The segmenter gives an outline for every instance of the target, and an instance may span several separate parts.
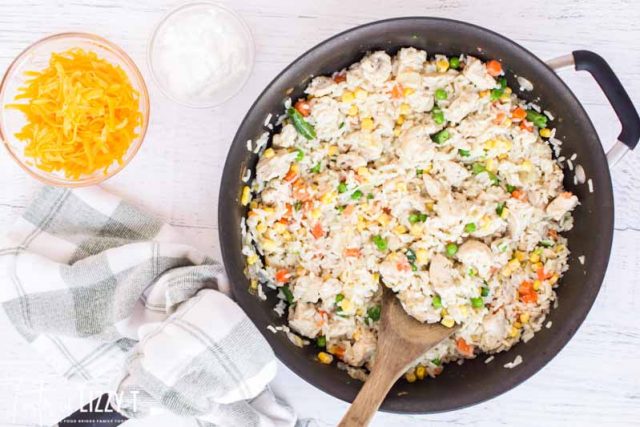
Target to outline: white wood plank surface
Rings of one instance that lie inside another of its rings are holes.
[[[154,0],[0,0],[0,70],[4,70],[15,56],[30,43],[49,33],[73,30],[94,32],[110,39],[128,51],[147,79],[153,104],[149,132],[139,154],[122,173],[104,184],[107,189],[143,206],[184,231],[185,239],[219,257],[217,230],[217,199],[224,158],[239,122],[259,92],[281,69],[303,52],[333,34],[359,24],[389,17],[418,15],[446,17],[476,23],[516,40],[541,58],[549,58],[582,48],[593,50],[606,57],[639,107],[640,95],[640,3],[632,0],[590,0],[486,1],[458,0],[351,1],[251,0],[226,3],[241,13],[251,28],[256,42],[256,63],[250,80],[238,95],[220,108],[196,110],[179,107],[164,98],[150,79],[146,61],[146,46],[152,29],[162,15],[180,2]],[[640,178],[640,153],[631,153],[613,172],[616,207],[616,231],[611,261],[603,288],[586,322],[564,350],[547,367],[523,385],[491,401],[456,412],[426,416],[379,415],[374,421],[375,426],[461,425],[496,426],[613,426],[640,425],[640,285],[640,192],[636,191]],[[99,384],[84,386],[64,382],[19,339],[4,317],[0,317],[0,425],[22,426],[49,425],[103,390]],[[273,388],[304,417],[314,417],[323,425],[336,424],[347,405],[310,386],[282,365]],[[7,229],[31,198],[39,185],[19,170],[4,152],[0,152],[0,233]],[[606,148],[616,138],[620,126],[602,93],[587,74],[566,72],[562,75],[586,107]],[[186,425],[183,420],[166,420],[143,423],[130,421],[127,425]]]

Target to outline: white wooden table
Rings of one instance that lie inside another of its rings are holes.
[[[185,238],[219,257],[217,202],[220,179],[226,153],[238,124],[259,92],[283,67],[313,45],[344,29],[377,19],[411,15],[440,16],[468,21],[493,29],[513,39],[545,59],[579,48],[591,49],[604,55],[640,108],[640,3],[629,0],[539,0],[535,1],[391,0],[344,1],[256,0],[226,1],[243,15],[253,32],[257,51],[256,64],[249,82],[235,98],[216,109],[196,110],[179,107],[162,96],[150,78],[146,63],[147,41],[157,20],[180,2],[144,0],[0,0],[0,67],[3,71],[24,46],[49,33],[80,29],[105,36],[125,49],[139,65],[149,84],[152,106],[150,129],[141,150],[126,170],[105,184],[107,189],[137,203],[184,231]],[[593,310],[575,337],[549,365],[523,385],[491,401],[461,411],[428,416],[377,415],[374,426],[458,425],[505,426],[599,425],[640,425],[640,254],[640,192],[633,186],[640,183],[640,153],[631,153],[613,172],[616,202],[616,229],[613,251],[607,277]],[[0,425],[49,425],[101,391],[100,385],[81,386],[64,382],[19,339],[4,317],[0,321]],[[310,386],[282,365],[272,387],[304,417],[315,417],[323,425],[335,424],[347,405]],[[15,166],[5,153],[0,151],[0,232],[6,229],[21,212],[39,185]],[[585,106],[607,148],[620,128],[602,93],[588,76],[567,71],[564,77]],[[164,420],[163,425],[180,425],[180,420]],[[151,423],[131,422],[127,425],[161,425],[157,421]]]

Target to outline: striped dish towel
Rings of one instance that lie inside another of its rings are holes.
[[[76,190],[44,188],[7,236],[0,243],[0,302],[16,329],[66,378],[87,381],[108,375],[114,378],[112,392],[119,411],[128,417],[138,418],[167,411],[196,418],[202,424],[210,423],[223,426],[294,426],[297,420],[290,408],[278,402],[266,387],[276,374],[276,360],[266,341],[237,305],[228,296],[229,288],[222,265],[180,241],[180,235],[169,226],[96,187]]]

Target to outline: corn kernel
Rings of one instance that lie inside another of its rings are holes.
[[[406,227],[402,225],[397,225],[399,226],[394,227],[393,232],[400,235],[400,234],[404,234],[408,231]]]
[[[533,288],[535,291],[539,290],[541,285],[541,281],[539,280],[535,280],[533,283]]]
[[[414,89],[407,87],[408,88],[404,88],[403,93],[404,96],[406,97],[411,95],[416,92],[415,91]]]
[[[480,97],[483,98],[489,95],[489,90],[482,90],[484,91],[480,91],[479,94]]]
[[[504,207],[500,215],[500,218],[504,219],[507,218],[510,212],[508,208]]]
[[[542,263],[540,262],[536,263],[533,263],[531,264],[532,270],[536,271],[544,267]]]
[[[434,207],[434,203],[432,202],[427,202],[425,205],[426,209],[429,211],[433,211]]]
[[[502,124],[505,127],[510,127],[512,124],[512,120],[508,118],[504,120]]]
[[[379,282],[380,276],[380,274],[378,273],[373,273],[373,279],[375,283]]]
[[[355,98],[354,93],[353,93],[349,91],[345,91],[342,95],[341,100],[345,103],[349,103],[353,102]]]
[[[374,123],[372,118],[368,117],[361,120],[361,128],[364,130],[373,130],[374,126]]]
[[[327,154],[330,156],[333,156],[337,154],[338,152],[338,147],[335,145],[330,145],[327,150]]]
[[[499,155],[498,154],[498,159],[500,160],[504,160],[508,158],[508,154],[504,153]]]
[[[348,110],[347,113],[347,115],[351,116],[355,116],[357,115],[359,110],[357,106],[354,104],[352,104]]]
[[[310,212],[312,218],[316,219],[320,218],[321,214],[321,210],[318,208],[316,208],[312,210],[311,213]]]
[[[512,326],[511,331],[510,329],[509,336],[512,337],[516,337],[520,334],[520,330],[517,328]]]
[[[530,161],[526,160],[522,162],[521,166],[524,170],[528,171],[532,170],[532,165]]]
[[[530,319],[530,314],[528,313],[521,313],[519,317],[520,322],[524,324],[528,323]]]
[[[405,378],[408,382],[412,383],[416,381],[417,378],[415,372],[412,371],[405,374]]]
[[[489,150],[490,150],[496,147],[496,141],[493,139],[488,139],[484,144],[484,149]]]
[[[393,132],[395,137],[399,137],[401,133],[401,129],[399,128],[395,128]]]
[[[248,186],[244,186],[242,192],[241,199],[241,203],[244,207],[245,206],[250,202],[251,195],[250,193],[250,189]]]
[[[520,264],[520,263],[516,258],[512,259],[508,262],[507,267],[513,270],[519,268]]]
[[[264,238],[262,242],[262,246],[263,250],[270,252],[274,251],[277,247],[277,245],[271,240],[267,238]]]
[[[346,298],[342,300],[341,300],[339,304],[343,311],[350,311],[351,307],[352,309],[352,304],[350,300]]]
[[[428,255],[428,251],[424,249],[419,249],[415,252],[416,254],[416,259],[419,265],[426,265],[429,259]]]
[[[405,121],[405,120],[404,116],[400,115],[396,121],[396,125],[401,126]]]
[[[267,227],[265,223],[261,222],[256,226],[256,231],[262,234],[263,232],[264,234],[267,230]]]
[[[276,210],[272,207],[263,207],[262,210],[263,210],[265,214],[270,215],[274,213],[275,211]]]
[[[288,241],[292,240],[291,232],[290,234],[289,231],[285,230],[282,234],[282,238],[286,241]]]
[[[367,177],[371,175],[368,168],[366,167],[359,167],[356,172],[357,172],[357,174],[363,177]]]
[[[412,224],[410,230],[410,234],[414,237],[421,237],[423,234],[423,228],[421,224]]]
[[[400,192],[405,192],[407,191],[407,187],[406,183],[402,182],[400,182],[395,185],[396,190]]]
[[[512,94],[512,89],[510,87],[506,87],[506,89],[505,87],[503,93],[508,95]]]
[[[417,378],[417,379],[422,380],[425,378],[426,374],[426,369],[424,366],[420,365],[418,365],[415,370],[415,374]]]
[[[461,305],[457,307],[459,311],[462,316],[467,316],[468,312],[467,306]]]
[[[359,99],[363,99],[367,98],[368,94],[369,93],[365,90],[361,88],[357,88],[355,92],[356,99],[357,98]]]
[[[258,207],[258,203],[256,201],[252,201],[249,205],[251,209],[256,209]]]
[[[448,315],[448,310],[446,308],[442,308],[441,311],[441,316],[443,316],[444,317]]]
[[[508,102],[510,99],[510,95],[506,93],[502,93],[504,94],[500,97],[500,101],[503,102]]]
[[[263,157],[268,158],[266,159],[274,157],[275,153],[275,152],[272,148],[268,148],[264,151],[263,156]]]
[[[432,169],[433,165],[431,163],[427,165],[428,166],[423,167],[423,173],[429,173]]]
[[[363,309],[362,308],[358,308],[355,313],[358,316],[363,316],[365,314]],[[355,336],[355,333],[354,334]]]
[[[390,219],[391,219],[389,215],[385,213],[382,213],[377,219],[377,221],[381,224],[379,225],[385,226],[389,223]]]
[[[490,158],[486,161],[485,167],[486,169],[487,170],[491,172],[495,172],[496,168],[496,165],[494,159]]]
[[[549,282],[552,286],[553,285],[557,282],[559,278],[558,274],[554,274],[549,280]]]
[[[361,218],[363,217],[358,217],[358,220],[356,225],[356,229],[360,232],[364,231],[365,230],[367,226],[366,222]]]
[[[482,229],[487,229],[491,223],[491,220],[489,216],[487,215],[486,215],[482,217],[480,221],[480,225]]]
[[[441,322],[442,325],[449,328],[453,327],[455,324],[455,322],[453,318],[446,316],[448,317],[443,318]]]
[[[551,130],[547,128],[544,128],[539,131],[541,137],[548,138],[551,136]]]
[[[526,255],[523,251],[516,250],[514,253],[514,258],[521,262],[526,260],[527,256]]]
[[[540,261],[540,255],[536,254],[537,253],[532,253],[529,258],[529,261],[533,263],[536,263]]]
[[[292,174],[298,174],[299,172],[299,165],[296,163],[295,163],[290,166],[290,170]]]
[[[405,103],[401,104],[399,109],[401,114],[406,115],[410,113],[411,112],[411,108],[409,104]]]
[[[332,355],[325,352],[319,352],[317,355],[317,357],[320,363],[325,364],[331,364],[333,360],[333,356]]]
[[[321,203],[326,204],[324,205],[330,204],[334,200],[336,195],[334,191],[327,191],[321,198]]]
[[[247,263],[248,265],[252,265],[256,263],[257,262],[259,258],[256,254],[253,254],[247,257]]]
[[[517,321],[513,323],[513,326],[516,328],[521,329],[523,324],[518,321]]]
[[[252,279],[250,283],[251,289],[256,290],[258,286],[258,281],[254,279]]]
[[[449,61],[445,59],[440,59],[436,61],[436,69],[437,71],[442,73],[447,71],[449,67]]]
[[[567,248],[564,245],[560,244],[558,244],[554,249],[554,250],[556,253],[560,253],[564,251]]]

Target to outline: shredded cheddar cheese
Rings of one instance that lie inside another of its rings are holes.
[[[67,178],[76,179],[101,169],[105,172],[115,162],[121,163],[131,143],[138,135],[136,131],[141,124],[142,116],[139,109],[139,94],[132,86],[126,73],[118,66],[98,57],[96,53],[79,49],[71,49],[61,53],[52,53],[47,68],[39,71],[29,71],[25,73],[27,80],[19,90],[14,103],[6,106],[21,111],[26,117],[27,122],[15,136],[25,143],[24,155],[33,159],[37,167],[48,172],[61,171]]]

